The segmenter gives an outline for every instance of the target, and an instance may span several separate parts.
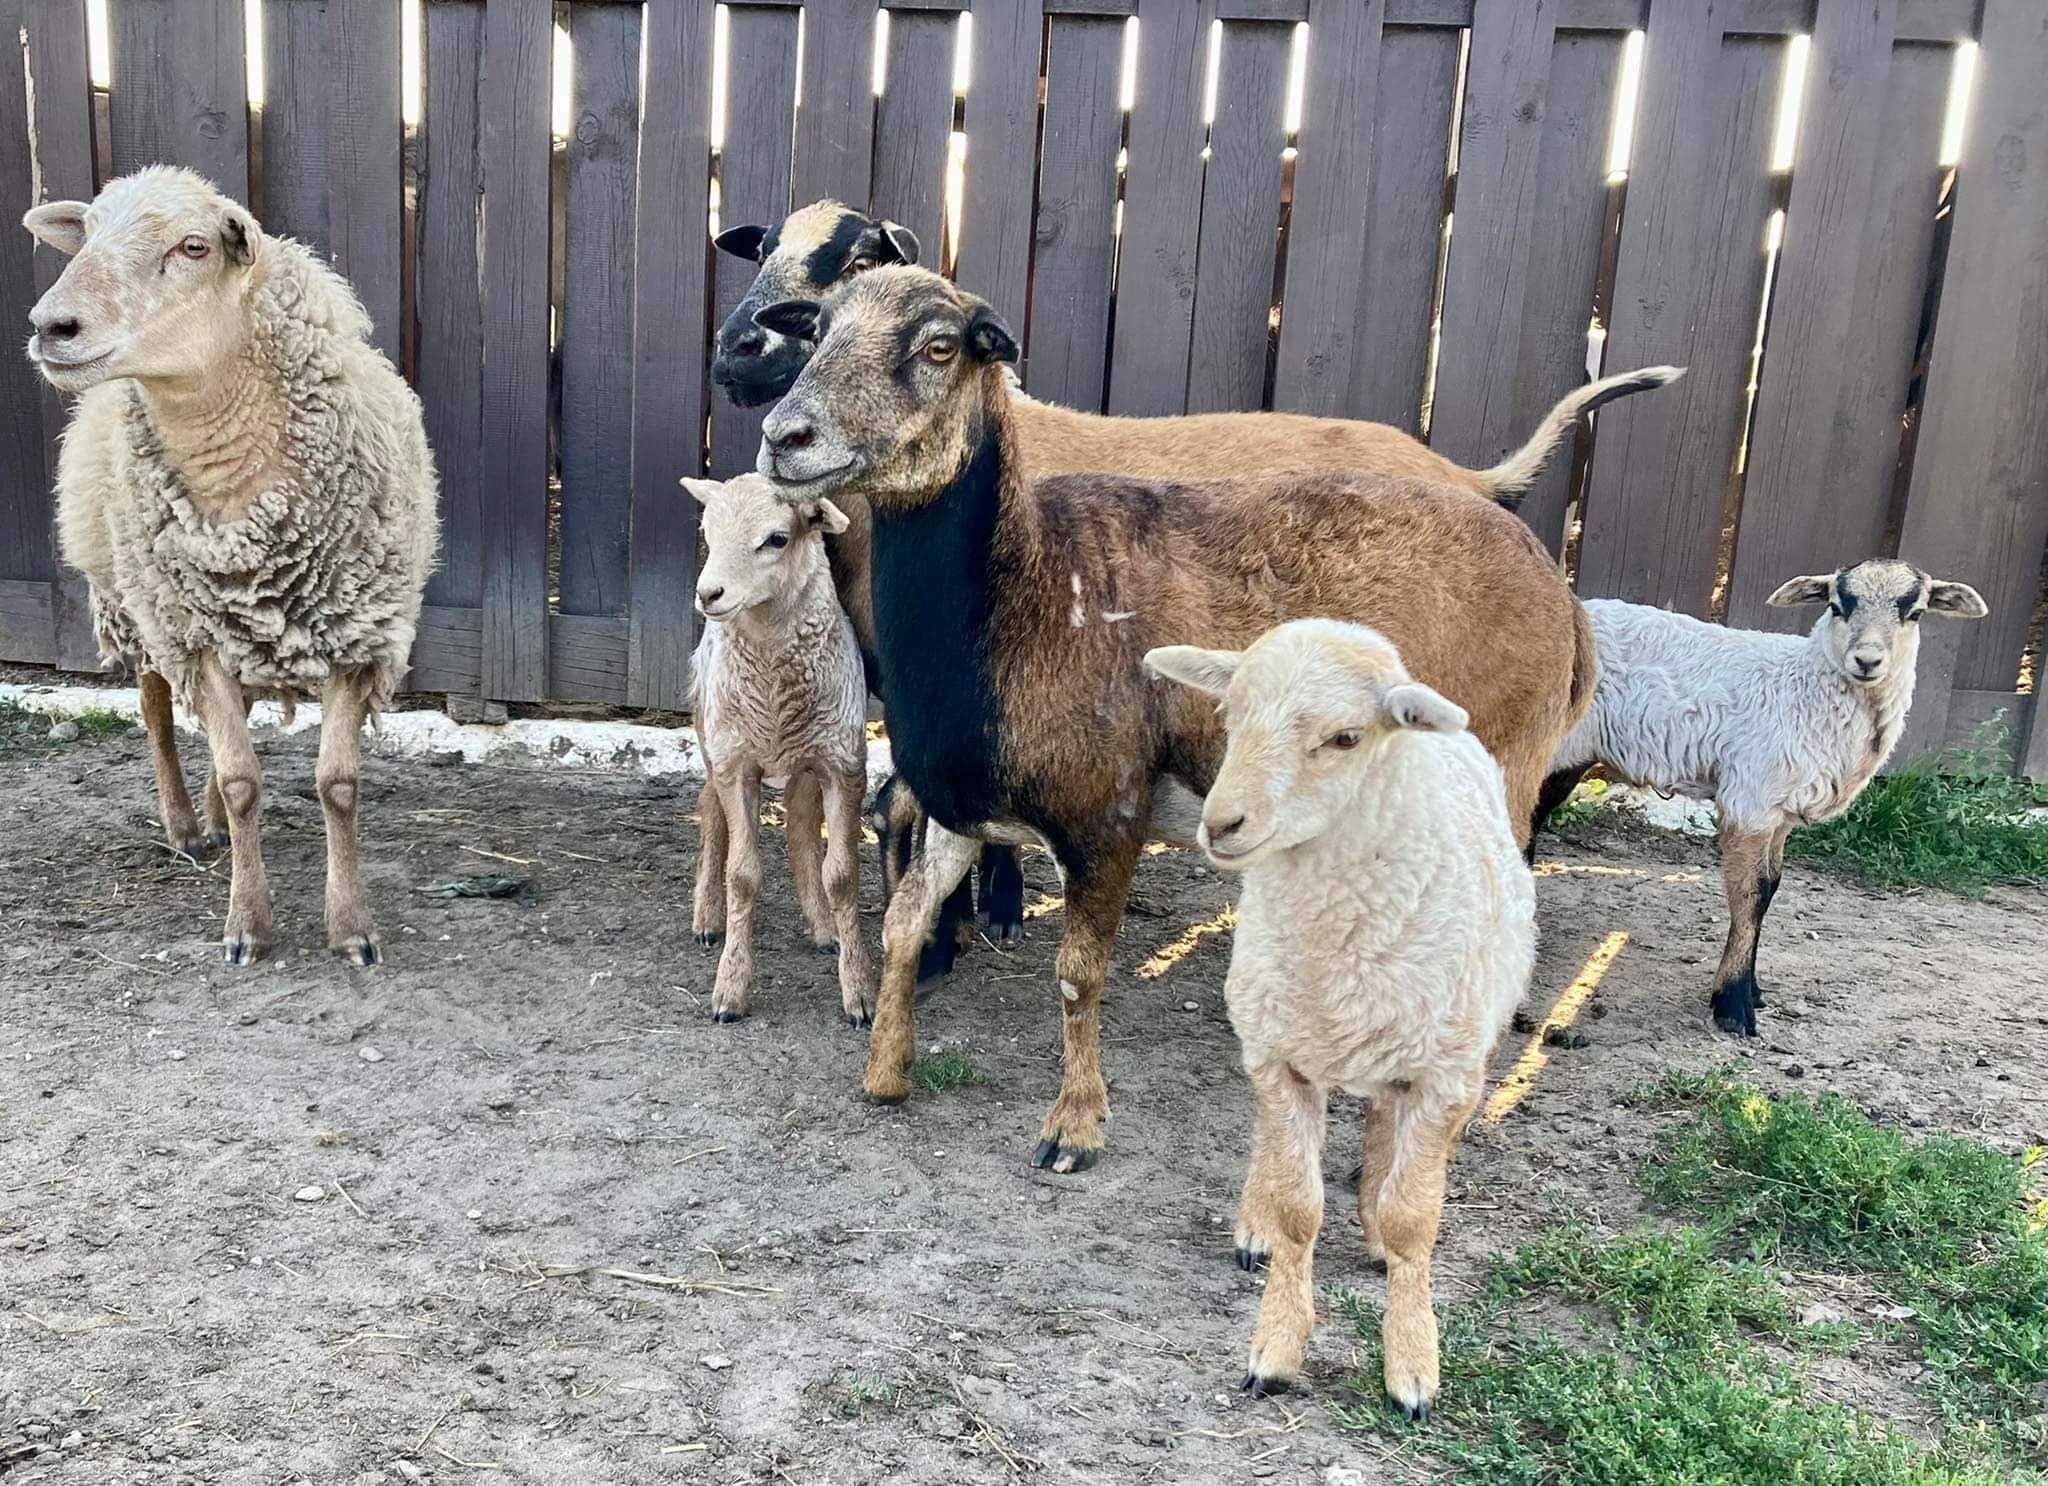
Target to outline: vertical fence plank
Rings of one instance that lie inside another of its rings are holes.
[[[619,349],[631,343],[639,99],[640,13],[633,5],[573,6],[569,23],[574,62],[566,177],[567,206],[564,296],[559,340],[562,365],[560,567],[559,611],[567,615],[623,614],[628,604],[631,485],[632,366]]]
[[[1188,397],[1189,412],[1259,408],[1263,401],[1283,170],[1284,110],[1291,35],[1289,26],[1270,23],[1232,23],[1224,28],[1215,119],[1204,185]]]
[[[484,515],[481,424],[482,312],[478,255],[483,176],[478,134],[484,9],[483,0],[439,0],[424,7],[423,104],[415,278],[419,340],[415,376],[440,482],[442,561],[426,587],[429,605],[469,608],[481,606]]]
[[[249,180],[244,8],[240,0],[112,0],[110,21],[113,76],[111,111],[113,169],[118,176],[157,162],[183,165],[201,173],[234,199],[247,202]]]
[[[875,215],[900,222],[918,235],[928,265],[937,265],[944,225],[945,176],[955,97],[952,82],[957,15],[905,9],[891,16],[885,92],[877,107],[874,174],[870,208]]]
[[[1039,0],[979,0],[973,7],[969,87],[965,107],[966,156],[960,245],[955,266],[960,284],[986,299],[1015,334],[1022,336],[1026,321],[1039,118],[1039,76],[1044,27]]]
[[[1986,0],[1975,94],[1959,169],[1955,215],[1903,530],[1901,555],[1938,576],[1973,583],[1991,606],[1989,618],[1965,624],[1926,622],[1915,702],[1902,748],[1937,747],[1947,734],[1950,688],[2010,690],[2034,607],[2048,523],[2048,366],[2048,112],[2041,107],[2041,79],[2048,74],[2048,16],[2031,0]],[[2037,670],[2034,728],[2039,743],[2042,679]],[[2032,746],[2022,757],[2039,765],[2042,748]]]
[[[260,215],[266,231],[293,237],[326,256],[330,246],[329,160],[326,139],[329,93],[337,62],[330,49],[329,10],[335,0],[263,0],[264,97],[262,110]]]
[[[1364,282],[1370,287],[1360,303],[1343,412],[1417,432],[1428,361],[1451,120],[1454,111],[1459,38],[1456,29],[1389,27],[1383,33],[1380,50],[1370,199],[1364,218],[1367,246]]]
[[[1578,578],[1581,591],[1705,614],[1712,596],[1725,495],[1742,429],[1748,367],[1760,305],[1770,190],[1768,153],[1787,42],[1780,38],[1722,37],[1725,4],[1656,0],[1648,28],[1641,98],[1622,230],[1607,360],[1615,368],[1667,362],[1690,367],[1686,380],[1655,395],[1627,399],[1604,412],[1589,485]]]
[[[1146,0],[1139,12],[1138,53],[1129,139],[1109,408],[1114,413],[1150,416],[1180,414],[1186,410],[1188,365],[1194,313],[1204,173],[1201,154],[1207,130],[1203,115],[1205,66],[1216,0]]]
[[[1536,224],[1543,202],[1539,185],[1549,119],[1550,73],[1558,6],[1555,0],[1477,0],[1470,37],[1452,234],[1448,248],[1431,427],[1431,446],[1468,465],[1483,467],[1515,443],[1516,388],[1523,379],[1518,357],[1504,354],[1503,340],[1525,326],[1525,297],[1530,288]]]
[[[1380,46],[1385,0],[1314,0],[1309,15],[1309,50],[1295,175],[1274,400],[1275,408],[1321,415],[1338,415],[1345,407],[1348,375],[1357,351],[1352,342],[1367,295],[1366,256],[1370,225],[1360,220],[1359,204],[1371,198]]]
[[[1858,561],[1876,551],[1886,520],[1887,489],[1848,487],[1843,463],[1862,447],[1897,447],[1896,428],[1861,422],[1873,378],[1889,379],[1901,397],[1889,410],[1894,424],[1903,406],[1905,366],[1878,367],[1861,347],[1876,308],[1854,291],[1873,286],[1862,270],[1874,207],[1888,204],[1876,191],[1879,152],[1935,158],[1939,136],[1899,137],[1883,130],[1897,0],[1820,0],[1809,60],[1783,243],[1776,274],[1767,354],[1762,366],[1729,591],[1728,621],[1741,626],[1790,630],[1811,624],[1811,614],[1766,608],[1765,599],[1786,577]]]
[[[728,12],[728,119],[743,125],[720,156],[720,227],[753,224],[772,226],[780,222],[791,208],[790,146],[795,110],[797,17],[795,10],[769,6],[732,6]],[[765,407],[741,409],[724,396],[713,394],[710,407],[711,471],[721,479],[753,468]],[[721,325],[752,284],[757,265],[719,253],[716,257],[712,326]],[[935,241],[925,244],[928,259],[936,253]]]
[[[1035,229],[1037,241],[1028,349],[1029,387],[1039,397],[1093,411],[1103,407],[1113,258],[1116,167],[1122,124],[1118,98],[1124,25],[1120,19],[1104,17],[1055,17],[1050,24],[1044,140]]]
[[[374,323],[373,341],[396,365],[401,356],[403,183],[402,179],[401,0],[327,0],[335,70],[328,117],[328,172],[330,184],[330,250],[336,269],[351,281]]]
[[[483,25],[484,90],[480,95],[479,147],[484,179],[483,284],[482,475],[487,509],[482,545],[481,679],[484,695],[503,700],[540,701],[547,688],[548,307],[552,10],[549,0],[488,0]]]
[[[704,457],[711,74],[714,6],[707,0],[650,0],[645,9],[648,67],[642,108],[635,265],[631,586],[627,697],[629,705],[673,710],[687,705],[689,659],[694,641],[693,597],[697,530],[695,503],[677,487],[680,476],[701,472]]]
[[[859,208],[871,197],[874,108],[872,73],[876,0],[807,0],[803,8],[802,92],[796,122],[794,158],[794,198],[799,205],[829,197]]]
[[[52,579],[50,478],[44,463],[42,378],[15,346],[0,356],[0,580],[45,583]],[[34,175],[27,108],[26,54],[15,41],[21,22],[17,5],[0,5],[0,109],[0,303],[9,307],[16,326],[41,294],[37,285],[35,240],[16,224],[35,202],[32,187]],[[8,658],[51,660],[54,638],[44,633],[33,640],[38,653]],[[12,633],[5,637],[19,645],[22,637]]]

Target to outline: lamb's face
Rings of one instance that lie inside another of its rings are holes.
[[[1768,603],[1782,607],[1826,602],[1827,608],[1814,631],[1831,663],[1851,684],[1874,687],[1893,675],[1910,674],[1917,660],[1920,617],[1928,612],[1972,619],[1989,612],[1979,593],[1967,584],[1934,580],[1911,564],[1896,560],[1872,559],[1829,575],[1812,575],[1791,580],[1770,596]]]
[[[752,608],[794,597],[822,560],[822,533],[844,531],[847,518],[827,500],[791,505],[778,499],[772,485],[758,474],[744,474],[726,482],[685,478],[682,483],[704,508],[701,523],[708,555],[697,579],[696,610],[707,619],[719,623]]]
[[[29,313],[34,330],[27,351],[45,378],[61,390],[74,393],[111,378],[174,379],[205,373],[241,332],[243,301],[255,284],[262,234],[252,215],[190,171],[155,166],[108,183],[92,203],[55,202],[30,210],[23,223],[38,239],[73,257],[61,276]]]
[[[915,264],[921,249],[915,234],[897,224],[874,219],[829,199],[800,208],[775,227],[740,226],[721,231],[715,243],[722,252],[761,265],[752,286],[717,331],[711,379],[740,407],[769,403],[789,391],[812,352],[810,341],[782,334],[755,323],[755,313],[769,305],[788,300],[823,300],[835,287],[872,268],[892,263]]]
[[[775,480],[785,499],[811,499],[857,481],[881,511],[916,504],[944,486],[964,465],[983,429],[989,399],[1003,396],[1002,365],[1017,360],[1018,345],[987,304],[924,269],[888,266],[862,274],[825,304],[789,301],[761,311],[761,323],[816,345],[797,382],[764,422],[756,469]]]
[[[1395,646],[1371,628],[1332,620],[1303,620],[1278,626],[1241,654],[1172,646],[1148,652],[1144,663],[1156,673],[1220,697],[1228,731],[1226,756],[1204,806],[1198,840],[1217,867],[1244,871],[1280,852],[1314,840],[1351,819],[1358,786],[1390,737],[1404,729],[1455,733],[1466,727],[1466,713],[1438,693],[1410,679]]]

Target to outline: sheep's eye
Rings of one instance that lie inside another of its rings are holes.
[[[210,245],[205,238],[196,235],[188,237],[181,242],[178,249],[186,258],[197,261],[205,258],[210,251]]]
[[[1844,611],[1838,602],[1830,600],[1828,606],[1828,612],[1832,615],[1839,618],[1846,617]]]
[[[924,356],[935,364],[944,364],[951,361],[959,352],[959,341],[951,336],[934,337],[924,348]]]
[[[854,258],[850,264],[850,271],[854,273],[863,272],[878,266],[878,260],[870,255],[862,255]]]
[[[1344,730],[1334,734],[1327,740],[1328,746],[1341,750],[1349,750],[1357,747],[1361,740],[1361,733],[1357,730]]]
[[[775,532],[768,535],[757,550],[779,550],[787,547],[790,537],[784,532]]]

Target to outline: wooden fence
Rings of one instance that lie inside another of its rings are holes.
[[[1570,562],[1580,588],[1778,628],[1810,619],[1761,607],[1778,580],[1889,549],[1983,589],[1993,615],[1977,625],[1928,625],[1913,742],[1955,741],[2003,707],[2030,773],[2048,774],[2048,717],[2031,684],[2048,509],[2048,6],[2023,0],[896,0],[878,31],[875,0],[574,0],[422,0],[417,113],[406,105],[402,0],[261,0],[262,95],[251,104],[243,0],[110,0],[107,86],[92,82],[85,0],[0,0],[0,19],[26,46],[0,48],[0,219],[157,159],[192,164],[256,206],[267,227],[320,245],[351,278],[423,397],[442,476],[445,550],[415,657],[414,687],[497,698],[680,706],[693,630],[694,511],[676,476],[748,465],[759,420],[709,395],[706,340],[751,273],[709,249],[709,221],[765,221],[826,194],[897,218],[1026,336],[1026,382],[1038,396],[1128,414],[1268,406],[1394,422],[1470,464],[1495,460],[1586,370],[1596,311],[1609,369],[1669,361],[1692,368],[1678,387],[1618,404],[1529,498],[1527,519]],[[0,659],[91,666],[81,590],[50,553],[48,481],[63,409],[19,357],[0,357]],[[62,263],[15,231],[0,233],[0,303],[23,312]],[[1942,155],[1958,43],[1976,37],[1980,61],[1954,171]],[[1797,134],[1778,137],[1781,92],[1810,35]],[[566,103],[554,99],[557,23],[574,48]],[[1617,115],[1633,126],[1625,177],[1609,174]],[[968,9],[966,89],[956,94],[955,50]],[[1298,130],[1287,115],[1297,46],[1303,71]],[[949,204],[949,163],[964,148],[964,190]]]

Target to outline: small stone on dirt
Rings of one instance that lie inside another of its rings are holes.
[[[1512,1016],[1512,1030],[1519,1034],[1527,1035],[1535,1032],[1539,1025],[1537,1018],[1527,1010],[1518,1009]]]
[[[1323,1486],[1365,1486],[1366,1479],[1363,1473],[1357,1469],[1333,1464],[1326,1468],[1323,1478]]]
[[[417,1483],[425,1479],[425,1472],[417,1465],[410,1461],[403,1460],[396,1461],[396,1467],[400,1474],[408,1481]]]
[[[709,1370],[716,1372],[727,1370],[733,1365],[731,1359],[720,1354],[710,1354],[703,1356],[700,1360],[703,1366]]]
[[[1796,1079],[1804,1077],[1806,1072],[1805,1066],[1798,1061],[1784,1063],[1782,1070],[1787,1077]]]
[[[384,1055],[374,1047],[367,1046],[360,1049],[358,1056],[364,1061],[372,1064],[383,1061]]]
[[[58,743],[69,743],[78,739],[81,734],[80,725],[74,721],[67,720],[56,723],[50,730],[49,735],[50,741]]]
[[[307,1203],[320,1201],[326,1196],[324,1187],[314,1185],[308,1185],[297,1190],[294,1194],[294,1200]]]
[[[1195,1012],[1199,1010],[1199,1003],[1193,1000],[1183,1001],[1182,1009],[1187,1012]]]
[[[1590,1038],[1585,1034],[1570,1028],[1556,1025],[1549,1025],[1544,1029],[1543,1042],[1545,1046],[1569,1049],[1581,1049],[1590,1045]]]
[[[167,1056],[171,1061],[178,1062],[185,1061],[188,1055],[183,1049],[172,1049],[168,1051]]]
[[[1842,1312],[1828,1304],[1817,1302],[1807,1306],[1800,1314],[1799,1323],[1802,1327],[1811,1327],[1838,1324],[1845,1319]]]

